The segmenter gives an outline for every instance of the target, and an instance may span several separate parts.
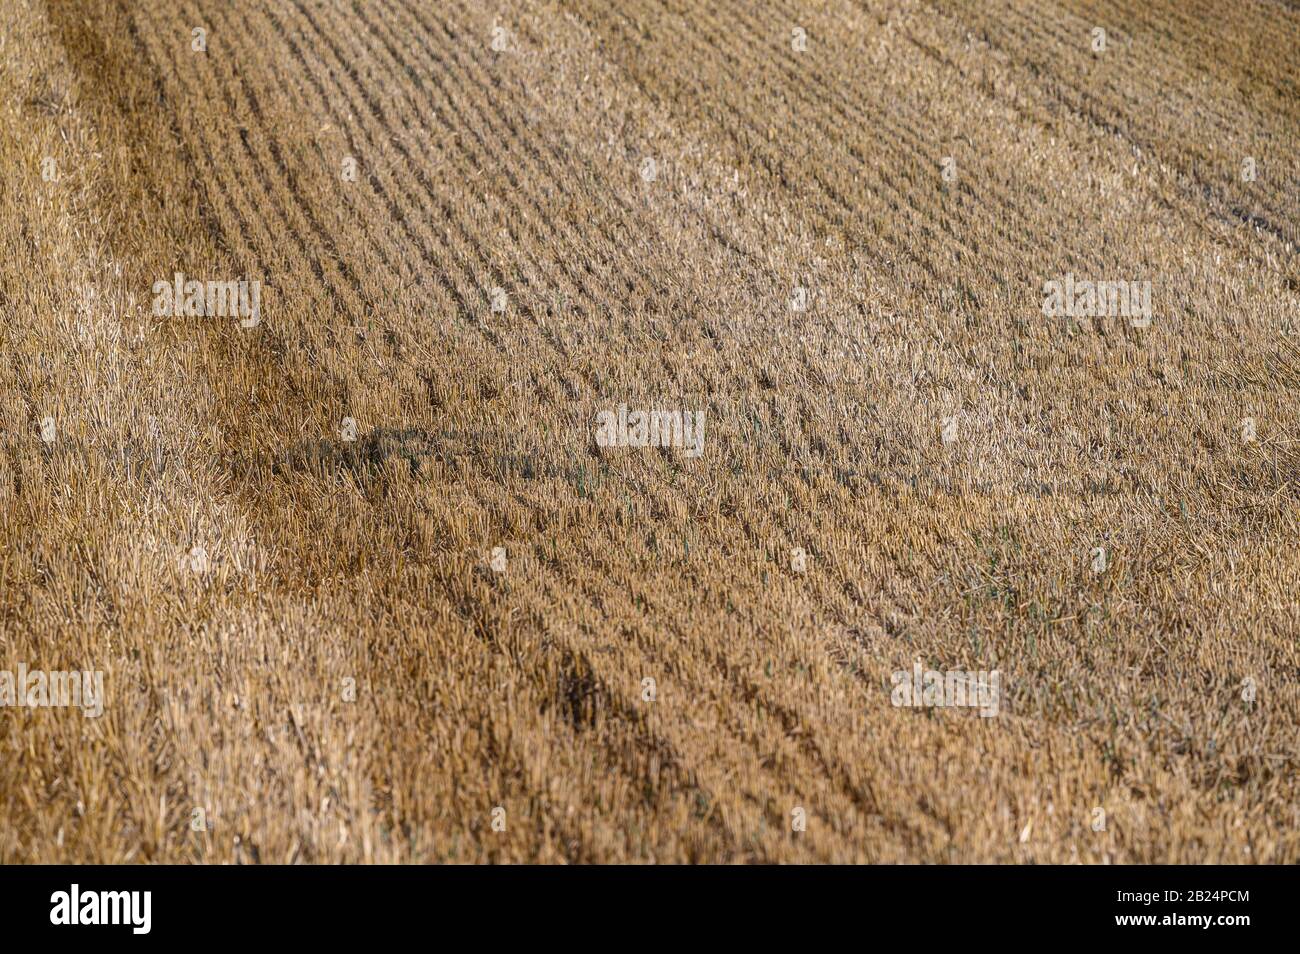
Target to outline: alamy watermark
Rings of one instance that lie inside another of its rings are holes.
[[[1048,317],[1122,317],[1129,318],[1135,327],[1146,328],[1152,319],[1151,299],[1151,283],[1147,281],[1106,281],[1076,280],[1073,273],[1069,273],[1061,280],[1049,280],[1044,283],[1043,314]]]
[[[261,282],[244,280],[212,281],[187,280],[183,272],[175,272],[172,281],[160,280],[151,287],[154,296],[153,313],[155,317],[239,317],[241,327],[254,328],[260,323]]]
[[[596,443],[602,448],[629,447],[656,447],[681,449],[686,457],[696,458],[702,455],[704,443],[705,411],[629,410],[626,404],[619,406],[617,410],[602,410],[596,414]]]
[[[1000,709],[1000,671],[924,670],[918,660],[911,671],[905,670],[895,671],[891,677],[891,704],[896,707],[963,707],[978,708],[981,718],[998,716]]]
[[[86,718],[97,718],[102,715],[104,706],[103,671],[62,671],[28,670],[26,663],[19,663],[17,671],[0,670],[0,707],[29,708],[80,708]]]
[[[50,924],[58,926],[95,925],[121,925],[130,926],[134,935],[145,935],[151,932],[151,891],[82,891],[78,883],[73,883],[68,891],[56,891],[51,896]]]

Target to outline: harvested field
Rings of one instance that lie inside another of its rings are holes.
[[[1281,0],[1005,0],[722,0],[437,0],[0,0],[0,704],[4,671],[102,671],[102,714],[12,699],[0,711],[0,862],[791,862],[1300,863],[1300,171],[1300,8]],[[1124,284],[1124,313],[1050,314],[1050,289],[1085,281]],[[978,707],[927,694],[896,704],[929,671],[978,673]]]

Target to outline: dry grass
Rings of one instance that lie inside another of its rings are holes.
[[[103,669],[109,698],[102,719],[67,710],[0,709],[0,862],[560,861],[1295,862],[1300,860],[1297,493],[1300,288],[1300,12],[1281,2],[1040,2],[581,0],[547,2],[9,0],[0,14],[0,668]],[[621,404],[706,410],[704,455],[596,447],[595,412]],[[1065,274],[1153,282],[1152,326],[1042,316],[1042,282]],[[1002,713],[892,707],[889,675],[919,659],[936,667],[1001,671]],[[264,282],[263,322],[153,316],[151,286],[174,273]],[[359,441],[339,440],[342,418],[357,420]],[[806,312],[789,308],[795,286],[810,290]],[[191,51],[192,28],[207,29],[207,53]]]

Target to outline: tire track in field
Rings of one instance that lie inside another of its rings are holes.
[[[199,122],[195,136],[200,145],[208,175],[205,181],[213,185],[225,201],[224,206],[233,214],[238,227],[235,240],[239,247],[245,248],[261,274],[269,278],[283,273],[273,268],[271,258],[277,245],[266,228],[264,220],[251,212],[260,205],[241,179],[222,174],[213,164],[212,157],[222,155]],[[259,380],[274,392],[287,386],[299,400],[302,408],[314,408],[316,404],[299,376],[288,373],[282,358],[289,352],[289,342],[284,332],[273,330],[270,322],[262,321],[256,332],[265,342],[264,348],[258,349],[263,356],[273,356],[280,372],[270,372],[262,361],[237,360],[236,364],[246,370],[259,369]],[[306,373],[310,388],[319,394],[333,394],[336,401],[345,400],[346,388],[330,371],[313,369]],[[244,421],[240,415],[232,413],[225,417],[223,425],[235,434],[245,449],[257,447],[251,421]],[[327,308],[328,304],[312,281],[291,277],[288,285],[305,292],[319,308]],[[311,256],[296,242],[302,257],[291,264],[290,276],[305,266],[308,272],[316,275]],[[191,87],[185,81],[185,69],[175,73],[181,92],[192,98]],[[288,219],[270,196],[266,197],[284,225],[289,228]],[[281,413],[285,406],[283,400],[277,402],[276,413]],[[240,139],[245,154],[251,154],[248,144]],[[249,241],[256,242],[262,249],[255,251]],[[255,348],[248,348],[243,357],[253,354]],[[155,26],[154,35],[166,35]],[[232,157],[233,166],[238,167],[237,157]],[[189,101],[202,102],[201,97]]]
[[[671,601],[679,612],[666,613],[661,599],[652,610],[646,597],[628,596],[640,588],[654,594],[654,584],[632,579],[618,580],[616,570],[600,555],[618,552],[620,544],[609,520],[603,523],[611,528],[601,549],[591,537],[583,539],[580,552],[565,563],[577,562],[585,569],[603,568],[604,572],[580,578],[575,574],[565,574],[553,591],[553,598],[576,591],[592,606],[604,606],[612,596],[635,599],[641,608],[638,643],[650,668],[641,671],[675,675],[692,699],[698,699],[701,688],[716,700],[721,712],[772,712],[780,723],[764,734],[754,727],[752,738],[732,726],[732,733],[741,750],[752,747],[761,776],[765,750],[780,751],[782,739],[795,739],[794,750],[783,754],[790,773],[780,773],[780,765],[773,763],[772,792],[759,788],[746,797],[754,804],[769,806],[777,788],[783,792],[789,807],[800,803],[827,822],[829,828],[841,838],[850,834],[866,836],[874,818],[888,831],[915,839],[924,836],[901,814],[883,810],[870,779],[855,783],[846,764],[816,740],[827,724],[811,713],[804,699],[783,694],[778,701],[779,681],[766,690],[742,674],[746,667],[728,656],[726,643],[719,649],[696,628],[694,641],[691,632],[678,621],[697,611],[693,595],[683,595]],[[822,779],[848,801],[840,814],[828,814],[829,808],[811,806],[806,797],[815,785],[792,789],[791,773],[808,780]],[[732,584],[738,597],[751,596],[754,606],[764,606],[770,594],[767,586],[748,576],[733,573]],[[673,633],[678,640],[668,645],[694,646],[670,657],[657,654],[650,647],[661,641],[663,632]],[[722,683],[714,685],[676,664],[702,662]],[[832,677],[840,687],[852,690],[856,681],[833,670]],[[769,641],[746,637],[741,644],[748,651]],[[685,753],[693,749],[687,729],[678,748]],[[755,766],[740,754],[731,755],[732,764]],[[888,755],[875,760],[888,764]],[[741,703],[739,711],[728,700]],[[755,636],[763,629],[755,626]],[[660,634],[658,641],[650,633]]]
[[[819,766],[822,775],[851,799],[861,810],[870,811],[875,804],[874,796],[863,793],[849,781],[844,769],[828,759],[815,740],[807,739],[804,744],[805,777],[817,778]],[[720,696],[717,688],[709,690],[725,711],[727,698],[751,702],[757,699],[757,705],[781,713],[782,728],[788,731],[799,722],[792,704],[776,705],[767,695],[750,683],[733,679],[728,692]],[[571,574],[548,589],[549,597],[542,605],[551,605],[568,595],[571,604],[573,592],[580,593],[584,604],[594,608],[608,606],[610,593],[621,594],[622,589],[613,581],[598,591]],[[643,670],[658,673],[671,672],[675,668],[671,661],[653,652],[651,638],[638,638]],[[617,539],[609,539],[603,551],[593,542],[584,545],[577,561],[586,566],[600,567],[600,552],[614,552],[619,549]],[[756,747],[755,755],[761,758],[764,745],[762,735],[746,741],[743,735],[735,739],[742,751],[748,746]],[[713,658],[716,670],[724,675],[736,672],[724,656],[705,653],[702,658]],[[761,806],[769,803],[770,794],[761,787],[745,795],[749,803]],[[690,752],[690,735],[688,731],[674,747],[675,752]],[[572,615],[578,628],[590,634],[591,628],[580,623],[585,613],[575,611]],[[735,765],[753,765],[742,755],[733,754],[729,761]],[[618,680],[611,674],[602,683],[605,692]],[[827,816],[831,829],[838,829],[843,820]],[[534,561],[540,572],[548,570],[547,562],[540,558]],[[900,817],[888,820],[891,826],[908,827]],[[637,671],[633,665],[621,681],[625,685]],[[586,658],[598,670],[605,669],[589,654]],[[790,799],[790,791],[786,789],[786,800],[792,805],[799,803],[799,798]],[[624,664],[629,657],[625,647],[619,658]],[[652,625],[648,618],[640,627],[647,628]],[[718,786],[706,784],[707,790],[716,791]],[[608,622],[608,609],[600,609]],[[773,782],[780,789],[787,783]],[[685,632],[678,630],[678,635],[685,638]],[[697,773],[703,770],[704,766],[696,766]],[[853,830],[861,830],[861,825],[855,825]]]
[[[295,393],[305,401],[306,399],[303,391],[298,386],[293,374],[275,376],[280,382],[280,392],[283,396],[283,390],[286,385],[291,392]],[[265,528],[272,530],[283,529],[282,522],[278,521],[267,522],[263,511],[263,516],[257,522]],[[372,751],[376,740],[370,736],[368,750],[364,745],[360,748],[360,752]],[[214,177],[218,184],[218,188],[223,188],[220,177]],[[285,404],[282,400],[278,407],[282,412]],[[263,265],[264,274],[270,274],[269,270]],[[311,404],[304,404],[304,409],[310,408]],[[299,735],[301,739],[301,729]]]
[[[205,230],[212,247],[221,255],[237,254],[247,259],[256,257],[247,247],[241,249],[236,238],[233,249],[221,222],[223,216],[220,207],[213,202],[191,148],[192,142],[184,133],[173,100],[162,83],[161,74],[134,18],[124,10],[116,13],[114,40],[92,52],[75,43],[77,31],[94,29],[89,22],[72,22],[61,18],[65,12],[51,10],[51,20],[62,33],[69,58],[84,74],[104,75],[123,63],[115,46],[124,42],[134,54],[132,64],[147,64],[146,78],[139,81],[138,90],[150,89],[174,140],[170,145],[175,149],[182,166],[193,173],[187,178],[199,188],[199,228]],[[191,789],[173,755],[176,749],[174,733],[166,727],[164,717],[170,690],[157,672],[147,671],[146,675],[152,719],[139,739],[165,780],[160,783],[167,792],[167,798],[174,806],[192,803]],[[188,499],[179,505],[190,519],[222,532],[238,529],[240,518],[237,513],[232,521],[224,519],[223,513],[230,508],[218,488],[205,487],[201,470],[194,470],[194,460],[182,462],[190,475],[183,482],[191,491]],[[185,588],[164,587],[166,591],[159,610],[166,618],[159,636],[175,635],[208,625],[213,619],[213,606],[205,595],[194,596]],[[132,852],[143,849],[148,854],[165,851],[172,836],[159,816],[157,828],[151,818],[139,817],[132,828],[141,834],[142,841],[130,847]],[[122,108],[117,102],[105,99],[109,118],[101,131],[107,136],[104,152],[111,155],[114,139],[122,149],[132,148],[131,133],[126,119],[116,126],[112,110]],[[132,783],[130,792],[125,795],[124,811],[130,816],[138,802],[147,806],[154,796],[145,790],[150,787],[147,779]],[[121,198],[112,192],[111,187],[125,188],[119,183],[112,183],[97,199],[104,203],[106,220],[123,211],[113,205]],[[179,417],[181,427],[199,432],[201,422],[186,421],[190,407],[179,410],[172,405],[169,423],[174,425]],[[145,388],[157,383],[155,365],[151,360],[136,387]],[[197,337],[222,349],[220,336],[205,333],[199,325],[192,325]],[[154,209],[154,218],[164,223],[163,228],[170,228],[166,211]],[[94,24],[109,33],[109,10]],[[167,486],[177,487],[175,472],[176,458],[167,465],[172,477]],[[115,753],[125,760],[133,756],[124,749]],[[144,163],[145,175],[152,178],[152,166]],[[165,651],[161,638],[154,649],[160,653]],[[166,188],[159,182],[158,195],[166,195]],[[92,575],[103,577],[102,571],[91,567]],[[114,717],[129,719],[134,713],[128,712]],[[203,490],[215,495],[205,502]],[[147,669],[159,660],[155,658],[145,663]],[[168,513],[166,502],[161,502],[163,513]],[[146,808],[151,817],[154,813],[153,808]],[[171,615],[180,609],[182,616]],[[173,450],[178,459],[182,452]],[[91,96],[97,92],[92,86]]]
[[[473,604],[473,595],[465,591],[461,591],[460,597],[459,601],[452,593],[452,602],[459,602],[463,603],[463,599],[469,599]],[[463,612],[468,611],[472,613],[468,606],[464,606]],[[562,823],[563,819],[554,819],[556,824]],[[442,585],[446,587],[446,584]]]
[[[606,663],[591,646],[594,630],[582,621],[588,613],[575,610],[563,615],[572,619],[572,625],[588,636],[581,647],[571,640],[562,642],[563,652],[577,660],[580,667],[594,673],[599,680],[591,689],[601,697],[613,698],[618,695],[612,686],[637,684],[636,672],[671,672],[675,666],[653,651],[654,640],[644,635],[637,640],[638,653],[634,658],[625,644],[618,656],[618,664]],[[544,557],[537,556],[528,563],[534,570],[534,577],[522,586],[536,595],[533,600],[539,620],[555,620],[555,604],[575,605],[575,600],[584,607],[602,607],[599,614],[609,621],[607,595],[621,592],[613,583],[598,591],[575,576],[559,577],[564,571],[558,567],[552,571]],[[690,749],[691,732],[684,727],[672,730],[665,727],[658,732],[669,732],[657,743],[673,761],[689,767],[691,783],[701,786],[707,800],[712,802],[725,785],[725,773],[720,781],[712,782],[718,770],[712,761],[704,764],[685,756]],[[759,742],[740,737],[733,740],[729,764],[737,767],[756,764],[742,754]],[[778,827],[784,812],[774,817],[768,807],[773,793],[761,787],[746,794],[747,801],[766,812]],[[600,566],[595,544],[584,547],[580,562]],[[626,700],[615,709],[621,716],[628,716],[637,710],[637,702]],[[786,791],[790,805],[799,804],[799,798],[790,799],[786,783],[774,780],[775,787]],[[609,539],[604,552],[618,552],[617,540]],[[726,696],[718,696],[715,688],[713,694],[722,708],[726,710]],[[830,827],[836,829],[842,823],[832,817],[826,817]],[[730,836],[735,845],[741,844],[740,834],[733,830]],[[616,676],[621,665],[629,668],[621,679]],[[637,627],[643,630],[651,625],[648,619]],[[494,522],[500,524],[505,518],[500,513]],[[544,578],[557,578],[549,584]],[[743,691],[733,693],[739,698]]]
[[[759,814],[750,818],[744,828],[755,830],[766,820],[778,831],[789,809],[774,810],[772,806],[780,791],[791,808],[804,802],[787,780],[778,775],[764,776],[763,766],[754,758],[761,755],[758,740],[749,740],[729,725],[730,743],[723,749],[720,737],[713,735],[707,758],[691,757],[701,748],[692,724],[657,716],[664,703],[656,702],[656,714],[642,716],[647,725],[658,723],[655,733],[660,745],[709,803],[718,804],[721,791],[737,791]],[[552,579],[530,581],[537,589],[537,600],[550,608],[549,617],[558,615],[584,636],[582,649],[569,641],[565,651],[581,659],[597,679],[601,697],[613,704],[614,716],[631,719],[643,712],[631,698],[633,691],[618,692],[614,686],[640,685],[638,674],[658,673],[661,682],[676,670],[682,682],[688,677],[652,649],[653,641],[646,632],[652,625],[648,617],[623,623],[643,632],[635,641],[636,654],[629,652],[633,644],[621,641],[615,661],[611,662],[592,645],[599,638],[584,618],[590,618],[589,608],[606,603],[599,594],[575,575],[563,576],[560,567],[550,571],[540,559],[534,565]],[[825,839],[834,835],[840,821],[811,805],[808,812],[827,821],[828,834],[815,826],[807,835],[814,856],[829,857],[831,853]],[[744,838],[734,822],[721,818],[733,853],[743,850]],[[751,785],[737,777],[746,766],[759,772]],[[716,690],[705,689],[723,711],[733,712]],[[553,606],[580,602],[580,608],[557,612]],[[693,692],[689,696],[698,703],[699,696]],[[600,614],[608,624],[608,611]],[[745,755],[751,748],[756,750],[752,756]]]
[[[441,584],[455,589],[465,603],[463,612],[480,616],[479,606],[492,610],[501,601],[525,613],[532,620],[537,634],[555,647],[561,679],[539,666],[521,666],[516,670],[535,688],[545,710],[555,709],[568,713],[570,747],[582,747],[587,742],[598,747],[630,783],[629,790],[644,792],[643,799],[662,797],[664,773],[670,780],[669,796],[680,803],[688,815],[692,809],[685,801],[695,792],[711,805],[719,800],[713,790],[706,788],[679,749],[631,697],[632,693],[616,691],[607,666],[595,659],[590,649],[566,635],[563,630],[585,630],[580,615],[556,614],[556,603],[573,602],[573,593],[544,585],[548,575],[543,557],[524,562],[536,575],[521,579],[514,570],[493,585],[490,599],[453,579]],[[597,711],[588,707],[584,699],[606,700],[611,711],[602,731],[593,736],[586,731],[596,725]],[[479,504],[497,512],[493,524],[503,525],[505,502],[497,505],[482,499]],[[615,729],[624,723],[633,727],[630,738]],[[625,744],[629,738],[639,739],[639,746],[629,750]],[[731,844],[739,844],[739,834],[728,829]],[[698,837],[716,837],[707,830]],[[493,640],[511,638],[505,633]]]

